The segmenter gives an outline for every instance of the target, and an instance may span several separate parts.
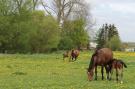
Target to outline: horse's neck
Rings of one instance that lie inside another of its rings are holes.
[[[93,59],[90,61],[90,62],[88,70],[89,71],[93,70],[95,66],[95,63]]]

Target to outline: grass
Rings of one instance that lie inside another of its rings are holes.
[[[0,89],[135,89],[135,53],[134,53],[114,52],[114,56],[117,58],[121,58],[126,63],[128,67],[127,70],[125,67],[124,72],[124,80],[123,78],[124,83],[122,84],[118,83],[114,80],[110,81],[106,80],[106,79],[102,81],[101,79],[100,66],[98,69],[98,80],[89,81],[87,80],[86,69],[88,67],[91,55],[91,52],[86,51],[88,52],[81,52],[81,53],[77,61],[73,62],[68,62],[68,59],[65,59],[65,61],[62,60],[62,54],[61,52],[49,54],[35,54],[31,55],[13,54],[15,55],[8,54],[2,55],[4,54],[0,54]],[[115,74],[113,77],[114,77],[115,80]]]

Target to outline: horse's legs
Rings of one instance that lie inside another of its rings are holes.
[[[116,67],[116,80],[118,83],[118,69]]]
[[[75,55],[71,55],[72,62],[73,62],[75,57],[73,56]]]
[[[95,80],[97,80],[97,66],[95,66]]]
[[[102,64],[101,68],[102,78],[103,81],[104,79],[104,74],[103,76],[104,72],[104,66]]]
[[[78,60],[77,59],[77,57],[75,55],[75,60],[74,61]]]
[[[110,71],[111,73],[110,80],[112,80],[113,70],[113,68],[111,68]]]
[[[72,57],[72,62],[74,59],[74,57]]]
[[[123,67],[121,70],[121,79],[120,80],[122,84],[123,82]]]
[[[109,76],[110,68],[107,64],[105,67],[107,76],[108,81],[109,80]]]
[[[70,62],[71,62],[72,56],[70,54],[69,61]]]

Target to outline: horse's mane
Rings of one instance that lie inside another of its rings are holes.
[[[96,55],[97,57],[98,51],[97,49],[93,55],[92,53],[91,61],[90,61],[88,70],[90,73],[90,71],[93,67],[94,62],[94,58]]]

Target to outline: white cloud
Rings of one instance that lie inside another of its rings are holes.
[[[97,25],[96,25],[98,29],[102,24],[103,24],[107,22],[107,23],[111,23],[115,24],[118,29],[118,30],[120,34],[120,38],[121,36],[122,41],[134,41],[135,43],[135,36],[134,38],[135,29],[134,31],[135,27],[135,1],[133,0],[116,0],[118,1],[114,0],[95,0],[94,3],[96,3],[94,7],[94,9],[92,9],[92,13],[94,18],[96,18]]]
[[[112,10],[124,13],[135,13],[134,7],[135,9],[135,3],[112,3],[114,4],[110,4],[110,7]]]

